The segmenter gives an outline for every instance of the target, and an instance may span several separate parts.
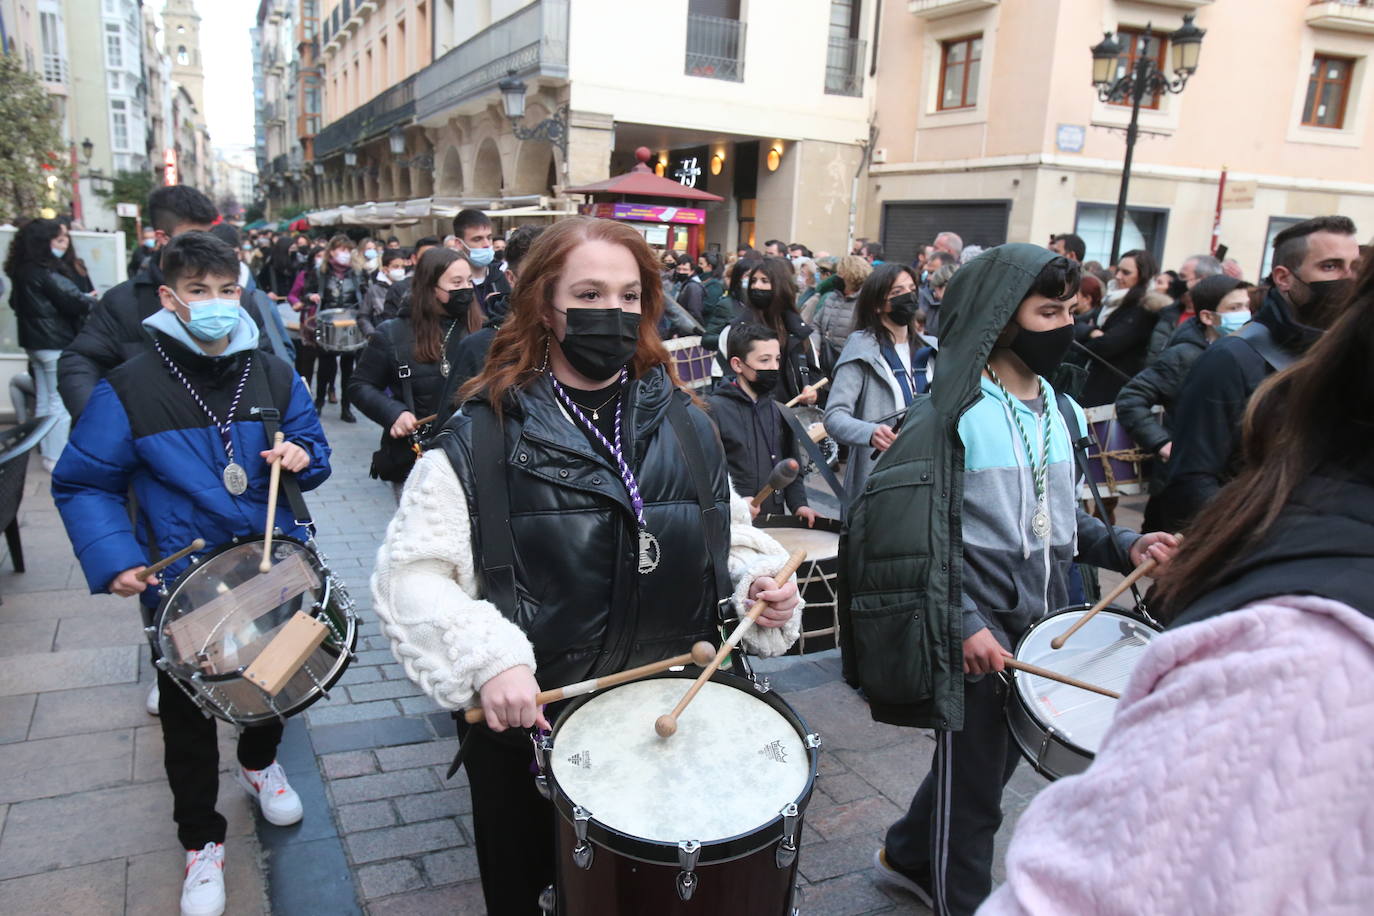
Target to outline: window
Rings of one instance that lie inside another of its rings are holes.
[[[1166,38],[1161,34],[1138,29],[1122,28],[1118,30],[1118,39],[1122,47],[1122,53],[1118,60],[1116,79],[1133,72],[1140,58],[1146,54],[1146,46],[1148,42],[1149,55],[1155,62],[1160,72],[1166,72],[1165,67]],[[1142,98],[1141,108],[1158,110],[1162,96],[1158,93]],[[1132,101],[1128,97],[1109,103],[1129,107]]]
[[[107,68],[112,69],[123,69],[123,44],[122,31],[119,24],[106,24],[105,28]]]
[[[1095,260],[1105,265],[1109,263],[1115,220],[1116,206],[1108,204],[1079,203],[1074,232],[1084,239],[1086,247],[1086,260]],[[1158,259],[1162,256],[1167,228],[1168,210],[1137,207],[1128,207],[1124,220],[1120,252],[1141,249],[1149,251]]]
[[[178,65],[184,66],[189,64],[189,58],[187,49],[184,45],[178,47],[176,57]]]
[[[40,25],[43,67],[43,79],[48,82],[59,83],[66,81],[66,64],[62,38],[63,32],[60,18],[56,12],[40,12]]]
[[[115,151],[128,150],[130,145],[129,140],[129,130],[127,104],[124,100],[111,100],[113,147]]]
[[[1355,62],[1353,59],[1314,55],[1302,120],[1304,126],[1343,129],[1351,82],[1351,77]]]
[[[1270,217],[1269,219],[1263,251],[1262,260],[1258,276],[1262,278],[1268,277],[1272,269],[1272,260],[1274,240],[1279,233],[1304,220],[1293,217]]]
[[[108,89],[112,92],[120,92],[122,87],[121,72],[112,70],[108,72]]]
[[[976,107],[982,47],[982,35],[942,42],[941,65],[938,110],[951,110]]]

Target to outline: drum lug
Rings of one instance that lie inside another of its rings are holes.
[[[698,879],[695,873],[695,867],[699,857],[701,845],[697,840],[679,842],[679,864],[681,869],[676,880],[677,891],[681,900],[685,902],[690,901],[697,887]]]
[[[790,868],[797,856],[797,831],[799,819],[799,811],[796,803],[790,803],[781,810],[780,814],[783,819],[783,837],[777,849],[775,858],[777,868],[782,869]]]
[[[753,685],[755,690],[762,695],[771,692],[771,682],[766,676],[764,677],[755,679]]]
[[[547,771],[548,758],[553,746],[551,736],[547,735],[542,735],[536,738],[532,737],[535,761],[538,769],[541,775]]]
[[[1042,739],[1035,761],[1037,765],[1043,761],[1051,741],[1057,737],[1057,733],[1052,726],[1045,726],[1045,733]]]
[[[805,736],[804,740],[805,746],[809,749],[819,749],[822,744],[821,736],[817,733],[812,733]]]
[[[574,863],[579,869],[586,870],[590,869],[593,859],[593,846],[587,841],[588,823],[593,815],[580,805],[573,808],[574,828],[578,842],[571,852]]]
[[[552,796],[551,789],[549,785],[547,777],[541,774],[534,778],[535,787],[537,791],[544,800],[552,800]]]
[[[548,914],[552,914],[556,912],[556,893],[553,885],[548,885],[540,894],[538,900],[538,905],[542,913]]]

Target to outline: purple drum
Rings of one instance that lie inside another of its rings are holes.
[[[712,384],[711,370],[714,360],[714,354],[701,346],[701,338],[697,335],[666,340],[664,343],[670,354],[680,380],[689,388],[700,390],[708,388]]]
[[[1136,495],[1147,492],[1151,470],[1152,456],[1138,447],[1125,428],[1117,421],[1115,404],[1084,409],[1088,430],[1087,466],[1090,478],[1095,481],[1105,496]],[[1092,500],[1092,493],[1086,482],[1080,488],[1080,499]]]

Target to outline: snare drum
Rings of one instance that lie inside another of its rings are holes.
[[[812,405],[803,405],[790,408],[804,430],[810,433],[818,423],[823,429],[824,414],[823,410]],[[816,443],[821,454],[832,469],[838,466],[840,451],[839,442],[827,435]]]
[[[695,390],[701,390],[709,387],[712,381],[711,370],[714,360],[714,354],[702,347],[700,336],[686,336],[663,341],[668,350],[679,378],[684,385]]]
[[[1007,715],[1011,732],[1029,764],[1050,780],[1083,772],[1093,760],[1117,707],[1118,700],[1034,675],[1008,670],[1012,683],[1007,702]],[[1089,605],[1078,605],[1054,613],[1034,625],[1021,639],[1015,651],[1016,659],[1119,692],[1125,688],[1134,667],[1159,630],[1119,609],[1104,609],[1065,642],[1063,649],[1055,650],[1049,643],[1084,615]]]
[[[759,517],[755,525],[780,543],[789,554],[798,549],[806,550],[807,560],[797,572],[798,589],[805,603],[802,615],[802,634],[787,654],[795,655],[811,654],[833,648],[837,645],[838,622],[836,597],[838,573],[838,546],[842,525],[836,520],[818,517],[813,528],[808,528],[803,520],[792,516],[771,515]]]
[[[684,671],[629,683],[572,702],[536,750],[540,789],[550,797],[558,811],[556,911],[564,916],[603,916],[608,913],[707,914],[714,916],[784,916],[791,913],[803,816],[815,784],[819,740],[776,692],[762,692],[750,681],[717,672],[681,716],[677,733],[666,740],[655,734],[654,720],[677,703],[695,675]]]
[[[1125,428],[1117,421],[1115,404],[1083,409],[1088,426],[1087,464],[1089,477],[1105,490],[1105,496],[1136,495],[1148,492],[1152,456],[1139,448]],[[1080,490],[1080,499],[1092,500],[1092,493],[1085,480]]]
[[[274,536],[271,550],[273,565],[268,573],[259,573],[264,538],[241,538],[195,560],[167,590],[158,608],[152,638],[161,656],[156,662],[202,708],[239,727],[283,719],[301,711],[325,695],[350,663],[357,636],[354,606],[343,584],[330,572],[312,546],[289,537]],[[285,683],[272,693],[255,683],[253,664],[269,646],[273,647],[266,659],[288,658]],[[306,631],[323,629],[323,638],[297,663],[289,651],[300,627],[282,633],[299,611],[317,623],[304,622]]]
[[[350,353],[365,348],[367,341],[358,323],[356,311],[352,309],[335,308],[319,311],[317,322],[317,338],[319,347],[327,352],[338,353]]]

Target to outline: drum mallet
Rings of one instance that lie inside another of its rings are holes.
[[[808,431],[808,435],[813,443],[819,443],[830,435],[821,421],[812,424]]]
[[[811,387],[813,391],[818,392],[827,387],[830,382],[829,377],[824,377]],[[799,394],[787,402],[784,406],[790,408],[797,406],[804,395]]]
[[[691,701],[753,625],[767,606],[767,602],[762,599],[757,599],[710,662],[703,670],[671,712],[659,717],[655,722],[655,731],[662,738],[670,737],[677,731],[677,720]],[[798,549],[792,553],[786,563],[773,577],[780,587],[794,575],[807,557],[806,550]]]
[[[765,485],[752,500],[752,505],[758,509],[775,491],[784,490],[796,480],[800,472],[800,466],[797,460],[791,458],[787,458],[778,462]]]
[[[270,557],[278,497],[279,484],[281,471],[281,457],[272,462],[269,480],[269,488],[265,532],[262,557],[259,566],[260,573],[268,573],[272,566]],[[273,442],[274,449],[284,443],[284,433],[279,430],[275,434]]]
[[[1140,579],[1153,571],[1157,564],[1155,558],[1148,557],[1129,574],[1114,588],[1100,599],[1094,606],[1076,621],[1062,634],[1051,640],[1051,647],[1056,650],[1061,649],[1069,637]],[[1182,535],[1175,535],[1177,542],[1182,544]]]
[[[167,567],[194,552],[203,550],[206,542],[200,538],[196,538],[186,547],[146,568],[136,576],[141,580],[146,581],[159,573]]]
[[[587,694],[666,671],[670,668],[694,664],[700,667],[708,664],[714,656],[715,648],[708,642],[702,641],[694,644],[691,651],[671,658],[593,679],[582,681],[559,688],[539,692],[535,698],[536,705],[543,705]],[[476,725],[485,715],[482,706],[469,707],[464,714],[465,722]]]
[[[1027,673],[1115,699],[1120,699],[1120,694],[1104,687],[1087,682],[1035,665],[1019,661],[1013,656],[1004,653],[1004,666]]]

